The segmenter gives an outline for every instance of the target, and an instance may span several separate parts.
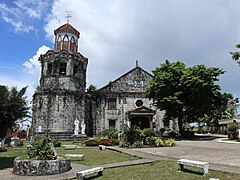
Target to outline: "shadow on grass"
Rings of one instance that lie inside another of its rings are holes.
[[[200,172],[195,170],[187,169],[183,169],[183,172],[188,173],[194,174],[197,175],[203,175],[203,172]]]
[[[13,167],[13,164],[15,157],[0,157],[0,170],[7,168],[9,168]]]
[[[83,178],[86,180],[96,179],[98,177],[103,176],[99,174],[95,174],[93,175],[89,175]]]

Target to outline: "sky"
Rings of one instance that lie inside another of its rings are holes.
[[[40,65],[38,61],[38,57],[49,49],[53,49],[54,41],[54,36],[53,31],[67,22],[67,10],[71,16],[70,23],[73,26],[81,33],[79,41],[79,52],[89,59],[87,74],[87,87],[92,84],[100,88],[135,67],[136,59],[142,68],[150,72],[167,60],[173,62],[178,60],[184,62],[188,67],[199,64],[204,64],[209,67],[218,67],[224,69],[225,73],[219,77],[220,81],[218,83],[221,87],[223,92],[231,93],[236,97],[240,97],[240,67],[231,58],[229,51],[236,51],[235,45],[240,43],[240,0],[168,0],[91,0],[0,0],[0,30],[1,34],[0,39],[0,84],[10,86],[8,87],[16,86],[20,88],[28,86],[27,96],[31,100],[34,91],[39,82],[40,72]]]

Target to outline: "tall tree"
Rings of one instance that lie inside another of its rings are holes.
[[[177,61],[172,63],[167,60],[164,64],[162,64],[157,68],[153,71],[154,77],[150,82],[146,92],[147,97],[153,100],[155,105],[162,110],[165,110],[165,119],[172,119],[177,118],[180,131],[182,130],[182,126],[183,122],[188,122],[199,121],[206,116],[210,116],[214,114],[214,111],[218,110],[227,101],[223,101],[223,96],[220,91],[220,86],[214,83],[218,80],[218,76],[224,73],[223,69],[216,68],[209,68],[204,65],[198,65],[191,67],[187,68],[185,64],[181,62]]]
[[[26,117],[30,117],[29,111],[30,107],[28,106],[26,97],[25,95],[27,87],[22,88],[19,92],[16,87],[13,87],[9,90],[7,86],[0,85],[0,138],[1,138],[5,137],[6,133],[7,130],[11,130],[16,120]]]
[[[240,52],[238,51],[234,52],[230,52],[230,56],[231,55],[233,60],[235,60],[240,66]],[[240,49],[240,44],[237,44],[236,47],[238,49]]]

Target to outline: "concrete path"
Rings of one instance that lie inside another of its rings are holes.
[[[202,141],[197,140],[195,141],[191,141],[187,140],[177,141],[177,146],[169,148],[170,147],[150,148],[142,148],[126,149],[114,147],[115,150],[123,152],[129,154],[141,157],[145,159],[158,160],[175,160],[183,158],[186,159],[197,160],[202,161],[206,161],[210,163],[209,169],[222,171],[240,174],[239,167],[240,169],[240,143],[218,143],[219,139],[212,140],[208,140]]]

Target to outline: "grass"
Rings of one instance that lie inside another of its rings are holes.
[[[0,170],[4,169],[5,168],[9,168],[13,167],[13,162],[15,157],[19,156],[23,158],[27,158],[27,156],[26,149],[22,148],[23,149],[8,149],[8,151],[6,152],[0,152]]]
[[[209,172],[206,176],[203,176],[202,169],[188,166],[185,167],[185,171],[183,172],[179,172],[177,171],[178,167],[178,165],[175,161],[165,160],[161,160],[163,161],[158,161],[152,164],[134,166],[122,167],[110,169],[105,169],[103,173],[103,176],[98,177],[94,175],[88,176],[88,179],[91,179],[96,178],[100,180],[111,179],[118,180],[127,179],[136,180],[149,180],[153,179],[174,180],[208,180],[211,178],[217,178],[222,180],[235,179],[240,179],[240,175],[239,174],[229,173],[219,171],[215,171],[211,170]]]
[[[97,147],[82,147],[84,148],[79,148],[75,150],[64,150],[61,148],[57,148],[57,154],[59,155],[72,154],[85,154],[85,158],[84,161],[80,161],[79,158],[72,158],[72,162],[74,163],[83,164],[89,166],[96,166],[96,165],[112,163],[119,162],[134,160],[139,159],[138,157],[131,156],[127,154],[117,152],[109,150],[100,151]],[[0,155],[0,170],[6,168],[13,167],[13,162],[14,158],[18,156],[22,159],[27,159],[28,157],[27,158],[26,148],[21,148],[13,149],[15,148],[11,148],[6,152],[1,152]]]
[[[239,139],[235,139],[231,140],[227,138],[223,138],[222,141],[237,142],[240,142],[240,140]]]
[[[89,166],[94,166],[104,164],[119,162],[134,160],[139,159],[138,157],[131,156],[127,154],[117,152],[109,150],[100,151],[97,147],[86,147],[84,148],[80,148],[76,150],[62,150],[58,149],[57,152],[59,155],[70,154],[84,154],[85,156],[84,161],[77,160],[80,158],[72,158],[72,162],[75,163],[83,164]]]

